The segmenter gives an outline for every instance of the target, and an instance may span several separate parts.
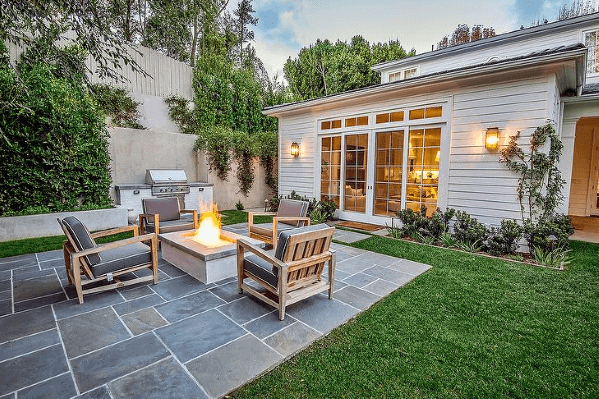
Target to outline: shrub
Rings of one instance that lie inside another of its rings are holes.
[[[46,210],[53,212],[77,210],[92,207],[105,207],[110,205],[109,189],[111,180],[109,171],[108,134],[105,126],[104,115],[80,80],[60,78],[53,73],[55,67],[39,64],[19,68],[20,74],[6,64],[0,64],[0,102],[3,108],[0,120],[0,162],[3,172],[0,181],[0,215]]]
[[[501,224],[500,228],[491,227],[486,243],[489,253],[495,255],[510,254],[514,254],[518,248],[518,242],[523,234],[523,228],[513,220],[506,219],[501,221]]]
[[[397,212],[398,218],[402,221],[402,226],[398,228],[396,235],[399,237],[410,237],[420,241],[418,236],[427,236],[429,231],[428,229],[429,221],[426,217],[426,208],[424,206],[418,214],[411,209],[404,209]]]
[[[454,230],[453,235],[463,249],[473,252],[484,248],[485,239],[487,238],[488,232],[487,228],[475,218],[472,217],[467,213],[463,211],[456,211],[456,220],[453,227]]]
[[[244,206],[241,202],[240,199],[236,204],[236,206],[235,204],[237,210],[244,210]]]
[[[570,245],[568,237],[574,232],[571,222],[570,217],[566,215],[556,215],[548,219],[541,220],[535,224],[529,219],[525,220],[524,231],[524,235],[529,247],[530,252],[533,253],[538,248],[547,253],[559,248],[564,251],[568,249]]]

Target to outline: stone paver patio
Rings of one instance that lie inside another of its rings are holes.
[[[279,321],[275,309],[249,296],[237,294],[236,278],[205,285],[164,261],[160,261],[160,281],[158,285],[134,286],[85,297],[85,304],[79,305],[73,288],[67,285],[61,250],[0,259],[0,399],[48,397],[59,398],[216,398],[224,395],[270,368],[369,307],[383,297],[428,270],[430,266],[336,244],[332,245],[337,251],[335,298],[330,302],[324,293],[290,306],[284,321]],[[342,241],[363,239],[369,236],[337,230],[335,238]],[[245,224],[224,227],[245,235]]]

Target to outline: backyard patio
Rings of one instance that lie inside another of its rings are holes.
[[[369,307],[385,296],[428,270],[428,265],[338,244],[332,244],[337,253],[335,296],[331,302],[324,293],[289,306],[284,321],[279,321],[275,309],[247,295],[238,295],[236,278],[230,278],[206,285],[162,260],[159,264],[160,281],[158,285],[138,285],[85,297],[85,304],[79,305],[73,288],[66,280],[62,251],[58,250],[0,259],[0,397],[162,398],[167,397],[217,398],[224,395],[276,365]],[[337,229],[334,238],[344,242],[355,242],[371,236]],[[238,234],[247,235],[246,223],[223,227]]]

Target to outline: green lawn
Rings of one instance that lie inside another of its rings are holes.
[[[279,367],[234,393],[233,398],[413,398],[461,397],[480,398],[503,397],[536,398],[599,397],[599,245],[572,242],[572,262],[567,271],[561,272],[453,251],[378,237],[372,237],[353,246],[430,264],[433,268],[410,284],[387,297],[346,325],[334,331]]]
[[[48,251],[52,250],[61,249],[66,236],[63,235],[59,236],[54,236],[19,240],[4,242],[0,242],[0,258],[9,257],[24,254]],[[220,212],[223,214],[222,223],[225,225],[247,222],[247,213],[243,211],[233,210],[227,210]],[[113,236],[99,239],[97,243],[102,243],[124,239],[133,235],[130,233],[123,233]],[[255,218],[256,223],[263,223],[272,221],[272,216],[260,216]]]

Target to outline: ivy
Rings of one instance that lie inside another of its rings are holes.
[[[110,117],[113,125],[119,127],[138,129],[146,129],[139,122],[139,116],[138,107],[140,103],[132,99],[125,89],[111,86],[107,84],[91,84],[90,89],[99,105],[106,115]]]

